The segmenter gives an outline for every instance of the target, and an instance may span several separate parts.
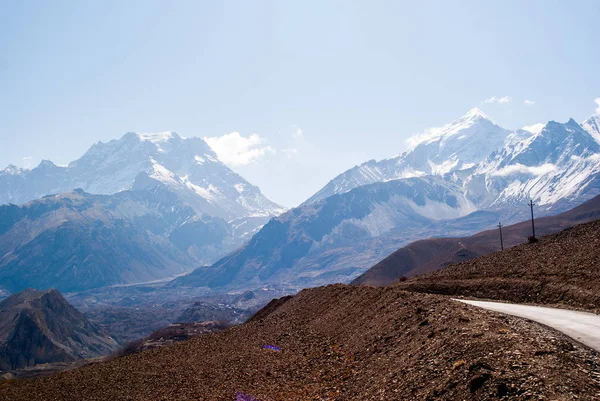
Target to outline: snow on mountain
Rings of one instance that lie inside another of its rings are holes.
[[[318,201],[332,195],[346,192],[354,188],[372,183],[404,178],[417,177],[429,175],[442,175],[457,170],[467,169],[484,160],[493,151],[501,148],[510,131],[499,126],[491,120],[478,108],[474,108],[460,118],[442,127],[428,130],[409,139],[410,148],[395,158],[383,160],[379,162],[372,160],[351,169],[334,178],[326,186],[305,202],[306,204]]]
[[[101,194],[112,194],[129,189],[160,182],[189,202],[198,214],[208,214],[229,220],[258,217],[266,218],[281,213],[284,209],[265,197],[256,186],[252,185],[219,161],[217,156],[201,138],[184,138],[173,132],[147,133],[130,133],[117,140],[95,144],[79,159],[70,163],[67,167],[59,167],[48,161],[44,161],[37,167],[31,170],[23,170],[10,166],[0,172],[0,203],[23,203],[51,193],[61,193],[80,188],[90,193]]]
[[[582,127],[599,143],[600,143],[600,115],[596,115],[591,117],[582,123]]]

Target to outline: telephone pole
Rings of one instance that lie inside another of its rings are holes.
[[[501,250],[504,250],[503,242],[502,229],[502,225],[500,221],[497,226],[499,229],[500,234]]]
[[[528,205],[529,205],[531,210],[531,214],[532,230],[533,238],[536,239],[535,230],[534,219],[533,206],[535,206],[535,205],[531,199]]]

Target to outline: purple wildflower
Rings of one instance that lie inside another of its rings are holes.
[[[244,394],[240,392],[238,392],[237,394],[236,392],[236,397],[235,401],[261,401],[250,395]]]
[[[282,350],[278,347],[273,345],[263,345],[262,349],[268,349],[276,351],[280,351]]]

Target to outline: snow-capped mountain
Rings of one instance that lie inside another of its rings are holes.
[[[175,132],[153,133],[130,133],[117,140],[93,145],[82,157],[65,167],[57,166],[49,161],[42,161],[39,166],[31,170],[24,170],[12,166],[0,171],[0,203],[14,203],[19,204],[53,193],[63,193],[78,188],[90,193],[101,194],[112,194],[135,187],[148,186],[160,182],[183,198],[200,214],[207,214],[229,220],[258,217],[266,218],[281,213],[284,209],[265,197],[256,186],[249,183],[218,160],[211,148],[201,138],[182,138]]]
[[[12,166],[0,171],[0,204],[13,203],[0,207],[0,279],[0,288],[17,291],[27,287],[48,288],[76,291],[108,285],[125,284],[162,279],[187,272],[198,266],[213,263],[245,242],[272,217],[280,213],[282,208],[262,195],[258,188],[249,183],[218,160],[217,156],[203,140],[198,138],[185,139],[171,132],[153,134],[127,133],[121,139],[93,145],[82,157],[66,166],[58,166],[46,160],[30,171]]]
[[[372,160],[342,173],[331,181],[304,204],[310,204],[333,194],[346,192],[353,188],[372,183],[431,175],[438,175],[462,187],[470,202],[478,209],[500,208],[511,203],[532,199],[540,205],[551,205],[558,202],[569,202],[577,199],[581,202],[592,197],[595,179],[599,171],[600,153],[600,116],[593,116],[580,125],[572,119],[563,124],[553,121],[543,124],[536,124],[513,131],[498,126],[475,107],[461,118],[441,127],[410,138],[411,148],[397,157],[376,162]],[[579,199],[587,190],[592,191],[584,198]]]
[[[562,202],[582,202],[596,195],[594,186],[600,172],[600,144],[581,126],[572,119],[565,123],[550,121],[540,129],[531,130],[534,132],[519,131],[508,136],[502,148],[492,154],[484,161],[472,169],[464,180],[463,185],[470,200],[478,205],[478,209],[501,208],[516,203],[524,203],[532,198],[539,206],[549,206]],[[450,179],[458,177],[458,173],[453,175]]]
[[[478,108],[474,108],[462,117],[440,128],[431,129],[419,135],[413,136],[409,141],[411,148],[396,157],[379,161],[372,160],[351,169],[334,178],[323,188],[305,202],[307,204],[323,199],[331,195],[342,193],[363,185],[396,179],[434,175],[443,175],[451,171],[467,169],[484,160],[495,150],[501,148],[510,131],[499,126],[492,121]]]

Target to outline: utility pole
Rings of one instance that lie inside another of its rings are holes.
[[[497,226],[499,229],[500,234],[501,250],[504,250],[503,242],[502,229],[502,225],[500,221]]]
[[[531,211],[531,216],[532,228],[533,238],[536,239],[535,230],[534,219],[533,206],[535,206],[535,205],[531,199],[529,203],[529,204]]]

